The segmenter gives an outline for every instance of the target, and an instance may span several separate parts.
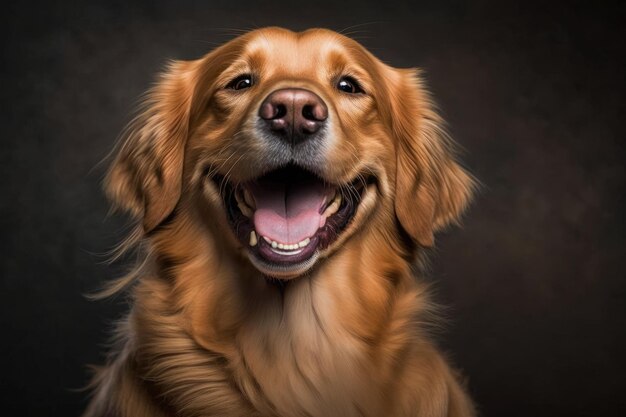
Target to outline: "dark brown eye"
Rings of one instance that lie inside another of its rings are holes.
[[[251,75],[247,74],[236,77],[226,86],[226,88],[236,90],[242,90],[251,87],[253,84],[253,80]]]
[[[337,89],[343,92],[351,94],[364,93],[361,87],[357,81],[351,77],[346,77],[341,78],[337,84]]]

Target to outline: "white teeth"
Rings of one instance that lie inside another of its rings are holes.
[[[273,249],[278,249],[292,251],[297,250],[306,246],[310,243],[310,238],[307,238],[300,242],[293,244],[285,244],[274,241],[264,236],[261,237],[269,244],[270,244]],[[256,241],[256,234],[255,236],[255,243]],[[251,246],[255,246],[252,243]]]
[[[254,247],[255,246],[256,246],[258,241],[257,240],[257,236],[254,230],[252,232],[251,230],[249,241],[250,246]]]
[[[288,256],[293,256],[298,254],[302,252],[303,249],[299,249],[294,251],[289,250],[287,251],[275,249],[272,249],[273,252],[281,255]]]

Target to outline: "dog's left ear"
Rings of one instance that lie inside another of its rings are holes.
[[[197,75],[196,61],[176,61],[171,63],[155,85],[147,94],[139,114],[133,121],[121,139],[116,150],[116,155],[106,177],[104,185],[105,191],[114,204],[141,219],[145,232],[149,232],[165,219],[172,211],[178,202],[181,192],[184,151],[188,133],[193,93]]]
[[[474,191],[476,182],[456,161],[453,142],[445,132],[443,121],[435,110],[431,100],[422,84],[417,70],[393,69],[394,74],[387,79],[391,83],[390,92],[391,124],[396,138],[397,160],[395,205],[395,213],[401,225],[414,241],[423,246],[432,246],[434,242],[434,233],[451,223],[456,223],[469,202]]]

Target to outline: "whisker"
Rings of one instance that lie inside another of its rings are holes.
[[[337,32],[343,35],[347,35],[345,34],[350,32],[347,32],[352,29],[363,28],[361,27],[368,26],[372,26],[376,24],[380,24],[382,22],[378,21],[374,21],[370,22],[367,22],[351,25],[344,28]],[[363,31],[367,31],[364,29],[360,30]]]
[[[207,174],[210,177],[223,168],[224,166],[236,153],[232,148],[224,148],[217,153],[216,158],[220,156],[223,152],[228,151],[232,152],[230,156],[226,160],[218,159],[209,164],[209,170]],[[237,139],[240,135],[245,132],[239,131],[234,134],[230,139],[233,141]],[[214,164],[218,162],[222,162],[218,167],[214,167]]]
[[[206,174],[210,177],[212,176],[224,166],[235,154],[234,151],[225,161],[217,167],[208,172],[208,174]]]
[[[231,172],[234,168],[240,161],[245,155],[246,154],[241,154],[237,160],[230,168],[226,174],[224,176],[220,184],[219,191],[221,195],[222,193],[222,186],[229,181],[228,180],[228,179]]]

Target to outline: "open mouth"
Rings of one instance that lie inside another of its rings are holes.
[[[369,185],[376,181],[372,176],[359,176],[348,184],[331,184],[312,173],[294,165],[290,165],[244,183],[232,184],[219,175],[213,177],[226,206],[228,220],[239,241],[248,249],[249,258],[256,268],[265,274],[273,277],[284,278],[301,275],[314,265],[321,252],[335,242],[355,216],[358,207]]]

